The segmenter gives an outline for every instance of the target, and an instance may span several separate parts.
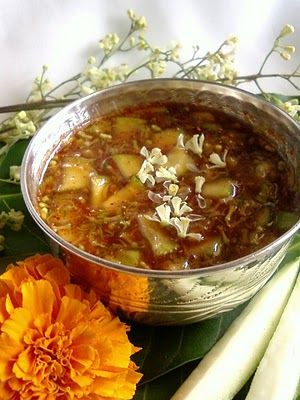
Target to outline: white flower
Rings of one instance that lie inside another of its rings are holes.
[[[198,135],[200,134],[195,134],[197,135],[193,135],[193,137],[187,141],[185,145],[185,149],[190,150],[201,157],[203,150],[204,138],[205,140],[204,134]]]
[[[203,185],[205,182],[205,178],[202,176],[196,176],[195,179],[195,192],[197,193],[201,193]]]
[[[170,206],[165,203],[164,203],[159,206],[155,208],[158,216],[162,225],[169,225],[170,223],[171,210]]]
[[[19,182],[20,180],[21,171],[21,167],[19,166],[13,165],[9,167],[9,171],[10,179],[15,182]]]
[[[155,184],[155,180],[152,174],[154,172],[154,168],[152,164],[147,160],[144,160],[140,169],[138,173],[137,172],[137,176],[143,184],[149,181],[150,185],[152,185],[153,186]]]
[[[177,196],[174,196],[170,201],[173,210],[172,215],[176,217],[180,217],[184,214],[193,211],[191,207],[188,206],[186,202],[183,202],[181,198]]]
[[[294,33],[295,30],[294,26],[290,25],[291,24],[286,24],[282,29],[279,35],[280,39],[281,38],[290,34]]]
[[[149,162],[153,165],[162,165],[166,164],[168,160],[167,156],[162,154],[161,151],[161,149],[157,148],[153,148],[150,153],[149,150],[144,146],[143,146],[140,151],[140,154],[144,156],[147,160]]]
[[[226,157],[228,152],[226,149],[223,156],[223,158],[222,160],[218,153],[211,153],[209,159],[209,161],[214,165],[209,168],[221,168],[226,167]]]
[[[181,132],[178,136],[177,141],[177,147],[181,149],[185,149],[184,140],[184,136]]]
[[[184,238],[187,236],[187,232],[189,227],[190,221],[187,217],[183,217],[179,218],[177,217],[173,217],[175,218],[171,218],[171,224],[176,228],[178,236],[182,238]]]
[[[175,184],[170,184],[168,188],[168,194],[171,196],[176,196],[177,193],[179,189],[179,186]]]
[[[165,181],[167,180],[175,183],[179,181],[178,180],[176,174],[176,169],[173,167],[166,168],[161,166],[156,172],[156,182],[160,182]]]

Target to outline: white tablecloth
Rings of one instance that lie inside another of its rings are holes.
[[[49,74],[53,82],[57,83],[82,69],[88,57],[94,53],[99,39],[112,30],[120,35],[125,33],[128,26],[126,11],[129,7],[139,15],[145,15],[149,25],[146,35],[151,43],[162,46],[173,40],[181,42],[185,54],[189,53],[194,45],[198,44],[204,53],[208,50],[214,50],[230,34],[238,35],[241,43],[237,58],[238,69],[243,74],[256,72],[264,56],[272,45],[273,40],[285,23],[295,25],[296,33],[286,41],[299,47],[291,66],[300,62],[300,0],[159,0],[132,0],[128,1],[116,0],[0,0],[0,106],[24,100],[30,88],[33,78],[40,73],[42,64],[49,64]],[[289,64],[276,55],[268,67],[267,72],[277,72],[286,70]],[[280,81],[274,81],[266,85],[267,90],[287,91]]]

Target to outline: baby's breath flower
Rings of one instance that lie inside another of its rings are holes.
[[[161,166],[156,172],[156,182],[169,181],[176,183],[178,180],[176,174],[176,169],[173,167],[166,168],[166,167]]]
[[[223,160],[218,153],[211,153],[209,157],[209,161],[214,165],[209,168],[221,168],[226,167],[226,157],[228,152],[226,149],[223,156]]]

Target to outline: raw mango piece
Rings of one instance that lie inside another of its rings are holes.
[[[126,202],[135,200],[141,193],[145,193],[145,186],[141,183],[139,179],[133,176],[127,184],[122,188],[113,194],[103,202],[102,207],[108,211],[112,211],[122,206],[122,204]]]
[[[236,189],[235,185],[232,183],[230,179],[226,178],[221,178],[210,182],[205,182],[203,185],[201,194],[202,194],[204,198],[209,198],[216,199],[232,197],[235,195]]]
[[[197,122],[204,123],[206,122],[211,123],[215,122],[215,118],[213,114],[211,112],[207,111],[195,111],[197,112],[193,112],[192,116],[193,120]]]
[[[297,213],[293,212],[283,211],[279,211],[277,217],[275,224],[277,228],[283,231],[286,230],[290,229],[299,219],[299,215]]]
[[[137,174],[140,169],[142,163],[142,159],[139,155],[129,154],[116,154],[112,156],[113,161],[115,162],[123,177],[127,179]]]
[[[138,250],[130,249],[132,250],[120,250],[120,252],[116,255],[116,259],[115,261],[119,262],[124,265],[133,266],[137,267],[138,266],[140,261],[141,255],[140,251]]]
[[[153,134],[151,140],[152,138],[152,148],[157,147],[161,149],[164,152],[171,150],[172,148],[176,146],[178,137],[180,133],[182,133],[179,129],[175,128],[169,128],[171,129],[166,129],[159,132]]]
[[[183,176],[189,169],[189,165],[194,165],[194,161],[192,157],[188,154],[188,152],[183,149],[182,149],[175,147],[168,154],[168,161],[166,165],[168,167],[173,167],[176,169],[176,173],[177,177]]]
[[[127,140],[131,138],[135,135],[140,132],[146,128],[146,123],[144,119],[133,117],[116,117],[113,124],[113,136],[118,138],[119,139]]]
[[[223,244],[221,237],[217,236],[202,241],[198,243],[186,247],[186,254],[191,255],[196,255],[201,256],[206,258],[210,257],[214,257],[219,256],[222,250]]]
[[[108,177],[107,176],[93,175],[91,179],[91,188],[90,201],[91,207],[96,208],[100,207],[104,200],[108,197],[109,193],[109,189],[110,181]]]
[[[140,230],[143,236],[149,243],[153,252],[155,256],[160,256],[168,254],[172,252],[177,249],[177,244],[165,233],[158,222],[149,220],[144,215],[138,215],[138,221]]]
[[[63,172],[62,176],[63,176],[62,182],[57,191],[61,191],[80,190],[89,187],[90,177],[91,173],[94,172],[93,164],[93,160],[80,157],[65,157],[63,164]]]

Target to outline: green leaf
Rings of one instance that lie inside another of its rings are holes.
[[[142,350],[136,354],[135,361],[140,367],[144,375],[141,384],[148,382],[188,362],[202,358],[206,353],[216,342],[220,338],[231,323],[241,311],[245,305],[242,305],[234,310],[219,317],[194,324],[184,326],[172,327],[148,327],[136,325],[133,326],[130,335],[132,342],[137,346],[142,347]]]
[[[6,155],[0,158],[0,179],[9,179],[9,167],[13,165],[21,165],[22,159],[27,146],[29,142],[29,138],[28,140],[23,140],[18,142],[12,146]],[[20,191],[20,185],[2,182],[0,181],[0,194],[19,193]]]
[[[27,210],[21,193],[16,194],[12,194],[0,195],[0,212],[5,211],[7,212],[11,209],[22,211],[24,213],[25,217],[21,231],[12,231],[9,227],[5,226],[0,232],[5,238],[5,250],[1,252],[0,265],[3,272],[8,263],[23,259],[28,256],[37,253],[51,252],[48,242],[47,242],[43,233],[38,227],[31,217]]]
[[[161,377],[138,388],[134,397],[134,400],[169,400],[174,393],[189,375],[197,365],[199,361],[193,361]]]

